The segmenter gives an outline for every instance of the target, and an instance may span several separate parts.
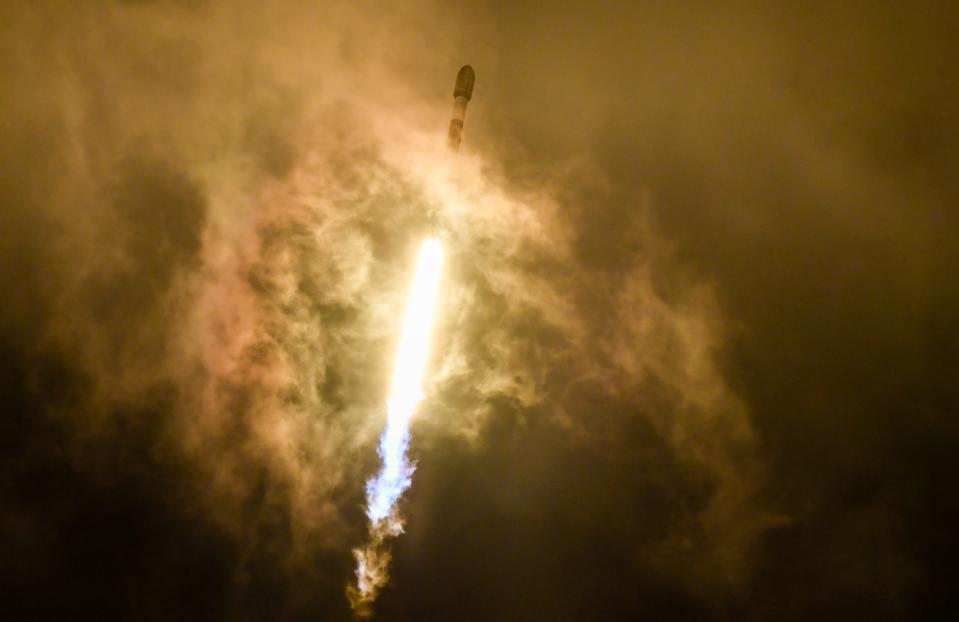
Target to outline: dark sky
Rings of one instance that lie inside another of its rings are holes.
[[[471,3],[185,2],[13,2],[0,9],[0,356],[0,618],[7,620],[349,620],[353,555],[365,539],[364,482],[378,469],[375,448],[413,252],[435,210],[449,255],[426,400],[413,422],[414,484],[402,502],[407,531],[392,543],[391,579],[375,605],[374,620],[940,620],[958,616],[959,346],[959,11],[949,2],[638,2],[615,4]],[[455,71],[468,61],[478,73],[461,152],[454,161],[443,149]]]

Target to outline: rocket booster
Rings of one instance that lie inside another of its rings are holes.
[[[453,94],[454,98],[454,104],[448,132],[448,146],[451,151],[456,152],[460,145],[467,104],[472,96],[475,79],[475,73],[471,66],[465,65],[459,71],[457,75]]]

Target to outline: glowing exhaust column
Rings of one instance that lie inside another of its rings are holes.
[[[384,538],[402,533],[402,520],[395,510],[396,503],[402,494],[410,485],[415,466],[410,462],[407,453],[409,442],[409,422],[423,396],[422,382],[429,352],[429,344],[442,270],[443,248],[438,240],[430,238],[423,243],[419,251],[413,283],[408,299],[402,335],[396,356],[390,392],[387,403],[387,426],[380,440],[378,451],[383,463],[380,472],[367,483],[367,515],[370,521],[370,540],[365,547],[354,551],[357,562],[357,586],[349,591],[353,605],[360,613],[374,599],[377,589],[386,582],[389,554],[383,547]]]
[[[386,538],[402,533],[403,522],[396,509],[396,503],[411,483],[415,467],[407,456],[410,435],[409,423],[423,397],[422,383],[429,352],[429,344],[443,263],[443,247],[437,239],[429,238],[422,245],[419,252],[415,274],[407,305],[402,335],[396,357],[387,408],[387,425],[377,449],[383,465],[379,473],[367,482],[367,515],[370,521],[370,539],[364,546],[353,551],[357,564],[355,585],[349,585],[346,592],[358,617],[370,616],[372,603],[378,590],[387,582],[390,556],[385,544]],[[458,71],[453,94],[454,104],[449,127],[447,146],[454,154],[460,146],[467,105],[473,94],[475,74],[471,66],[465,65]],[[435,230],[434,217],[428,216]]]
[[[422,380],[428,356],[430,336],[442,268],[443,248],[437,239],[427,239],[420,248],[413,285],[409,296],[402,335],[395,361],[390,393],[387,404],[388,410],[387,427],[381,438],[378,452],[383,461],[383,469],[367,486],[368,505],[367,516],[375,524],[388,518],[399,496],[409,487],[414,466],[409,463],[406,453],[409,439],[409,421],[422,398]]]

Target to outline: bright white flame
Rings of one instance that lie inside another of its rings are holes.
[[[409,422],[423,396],[422,383],[428,357],[430,337],[443,263],[443,248],[438,240],[430,238],[423,243],[419,252],[414,279],[408,300],[402,335],[396,357],[390,392],[387,402],[387,426],[380,440],[378,451],[383,463],[381,471],[367,483],[367,514],[371,522],[371,541],[366,548],[355,552],[358,564],[357,573],[358,601],[371,600],[376,590],[385,580],[388,555],[381,547],[384,537],[402,533],[402,521],[394,512],[394,506],[401,495],[410,485],[415,467],[406,456],[409,443]]]
[[[429,351],[429,341],[442,267],[443,250],[439,241],[431,238],[426,240],[420,248],[413,284],[409,296],[402,335],[396,357],[387,408],[388,414],[387,426],[380,440],[379,454],[384,464],[379,474],[367,484],[368,504],[367,513],[372,523],[376,523],[385,519],[400,496],[409,487],[414,467],[406,456],[409,440],[409,422],[423,396],[422,381]]]

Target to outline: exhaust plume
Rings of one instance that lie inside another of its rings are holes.
[[[381,471],[367,483],[367,515],[370,521],[370,540],[366,546],[353,552],[357,561],[356,586],[349,589],[349,596],[355,610],[361,615],[366,614],[378,590],[388,578],[389,553],[384,547],[386,537],[402,534],[403,522],[395,504],[410,485],[415,466],[407,455],[410,435],[409,422],[423,396],[422,382],[429,351],[429,343],[443,263],[443,248],[438,240],[430,238],[423,243],[420,249],[413,282],[408,299],[402,335],[396,357],[387,408],[387,426],[381,437],[378,450],[382,463]]]

